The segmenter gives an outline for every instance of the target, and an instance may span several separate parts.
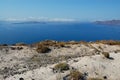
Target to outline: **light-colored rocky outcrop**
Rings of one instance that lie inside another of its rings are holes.
[[[120,78],[120,71],[119,73],[120,67],[120,46],[116,45],[112,45],[112,46],[104,44],[100,44],[90,43],[88,44],[82,44],[66,45],[70,47],[64,47],[58,48],[50,47],[51,49],[52,50],[48,53],[37,53],[35,48],[27,46],[12,46],[0,47],[0,80],[19,80],[20,78],[24,78],[24,80],[62,80],[63,78],[64,77],[69,74],[70,71],[66,71],[63,73],[53,73],[52,69],[55,64],[61,62],[66,62],[72,67],[78,70],[83,73],[85,73],[88,75],[85,77],[101,77],[99,78],[107,77],[107,80],[119,80]],[[110,59],[105,58],[102,54],[102,52],[106,52],[110,53]],[[22,47],[22,49],[17,48],[19,47]],[[14,49],[15,48],[17,49]],[[59,78],[61,79],[58,79]]]

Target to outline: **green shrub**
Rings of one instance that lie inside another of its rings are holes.
[[[84,80],[84,77],[82,73],[77,70],[72,70],[70,73],[70,80]]]
[[[110,56],[108,52],[103,52],[102,54],[105,56],[103,57],[110,58]]]
[[[69,65],[66,63],[60,63],[56,65],[55,64],[54,69],[58,71],[62,71],[69,70]]]

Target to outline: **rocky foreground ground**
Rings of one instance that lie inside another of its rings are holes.
[[[100,43],[74,43],[67,44],[63,43],[59,43],[59,45],[53,45],[54,43],[58,43],[57,42],[53,42],[51,46],[50,43],[44,44],[45,46],[44,48],[42,47],[41,46],[41,42],[40,45],[34,46],[37,44],[33,45],[1,45],[0,48],[0,80],[120,80],[120,45],[112,45]],[[69,65],[69,69],[57,70],[55,69],[55,65],[59,64],[60,63],[65,63]],[[77,74],[71,77],[71,71],[72,71],[75,70],[81,73],[82,78],[79,76],[79,79],[77,78],[74,79],[74,76],[78,78]],[[104,53],[110,54],[106,56]],[[45,49],[46,50],[42,50],[40,49]]]

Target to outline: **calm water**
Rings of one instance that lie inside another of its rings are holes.
[[[44,24],[40,23],[34,24],[15,24],[7,23],[9,24],[3,23],[1,23],[0,26],[0,43],[6,43],[11,44],[19,42],[31,43],[36,42],[43,40],[49,39],[50,40],[66,41],[73,40],[77,41],[82,40],[88,41],[103,40],[120,40],[120,26],[101,25],[89,23],[48,23]]]

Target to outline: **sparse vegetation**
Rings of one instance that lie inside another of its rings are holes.
[[[111,45],[120,45],[120,41],[108,40],[100,40],[102,41],[97,41],[94,43],[101,43]]]
[[[47,46],[52,46],[56,44],[58,42],[50,40],[45,40],[47,41],[43,41],[37,44],[41,44]]]
[[[22,50],[24,48],[22,47],[17,47],[17,50]]]
[[[101,54],[103,54],[105,58],[110,58],[110,56],[108,52],[104,52]]]
[[[50,40],[45,40],[47,41],[42,41],[38,43],[34,44],[31,45],[33,46],[37,46],[35,45],[41,44],[47,46],[60,47],[65,47],[66,45],[73,44],[71,45],[78,44],[82,44],[87,45],[89,43],[99,43],[111,45],[120,45],[120,41],[108,40],[102,40],[94,42],[78,41],[80,42],[75,41],[63,42],[61,40],[61,42]],[[16,43],[18,44],[18,45],[23,43]],[[23,44],[23,45],[24,45],[25,44]]]
[[[17,48],[13,47],[9,47],[12,49],[10,50],[15,50]]]
[[[39,53],[48,53],[51,49],[48,47],[42,44],[38,44],[36,51]]]
[[[22,47],[10,47],[11,50],[22,50],[24,48]]]
[[[82,73],[77,70],[72,70],[70,73],[70,80],[84,80],[84,77]]]
[[[13,44],[16,46],[26,46],[28,44],[26,44],[22,42],[20,43]]]
[[[41,44],[48,47],[51,46],[61,48],[62,47],[66,47],[68,45],[73,44],[71,45],[78,44],[86,44],[88,42],[82,41],[79,42],[75,41],[71,41],[67,42],[59,41],[61,42],[50,40],[45,40],[47,41],[42,41],[38,43],[33,44],[30,46],[38,46],[36,45]]]
[[[120,46],[115,46],[113,50],[108,49],[110,45],[98,44],[92,45],[91,43],[79,42],[70,42],[72,43],[66,42],[49,41],[41,42],[32,47],[28,46],[30,45],[24,46],[15,46],[11,45],[5,46],[0,46],[2,55],[5,55],[5,56],[1,56],[1,63],[3,60],[3,65],[6,64],[10,63],[12,64],[14,60],[15,59],[19,59],[21,62],[21,60],[25,61],[21,63],[24,65],[18,65],[19,62],[12,65],[14,66],[12,67],[7,66],[0,70],[0,74],[3,75],[3,78],[8,78],[9,76],[13,76],[17,74],[22,74],[27,71],[41,68],[39,72],[41,75],[43,71],[47,69],[48,71],[45,72],[45,74],[43,74],[43,77],[40,76],[39,78],[42,79],[40,78],[46,79],[44,78],[43,78],[47,73],[53,74],[54,75],[48,75],[46,76],[55,78],[55,75],[58,80],[97,80],[104,80],[111,78],[109,75],[110,72],[111,74],[111,71],[109,71],[109,66],[110,66],[114,67],[115,66],[116,70],[120,67],[116,67],[117,66],[119,66],[115,63],[115,65],[110,65],[106,65],[110,62],[112,64],[115,62],[120,63],[119,62],[119,61],[117,62],[117,58],[120,56],[115,56],[114,57],[114,53],[109,54],[108,52],[113,52],[118,53],[120,52],[119,47]],[[95,77],[88,78],[92,74],[91,71],[92,71],[91,69],[87,71],[87,72],[83,69],[88,68],[89,68],[89,63],[94,65],[90,67],[94,67],[95,69],[96,70],[102,69],[103,67],[107,70],[105,74],[102,76],[101,77],[102,72],[101,71],[93,71],[95,74],[95,76],[101,76],[97,78]],[[104,55],[106,59],[103,58],[98,56],[92,57],[91,56],[91,55],[100,53]],[[49,54],[33,54],[37,52],[36,51],[40,53],[46,53],[50,51],[50,49],[54,50]],[[82,60],[88,61],[89,62],[81,65],[82,61]],[[99,65],[99,67],[94,64],[98,63],[100,62],[100,64],[101,62],[104,63]],[[10,58],[6,60],[5,61],[6,54],[7,56],[8,54]],[[65,61],[72,64],[68,65],[67,63],[65,63],[62,61]],[[110,61],[112,59],[112,57],[116,59],[113,61]],[[23,80],[24,77],[22,78],[19,77],[18,79]],[[93,64],[93,59],[94,57],[95,62]],[[87,57],[81,58],[84,56],[89,56]],[[81,69],[81,71],[79,71],[76,69]],[[117,72],[113,71],[113,75],[115,73]],[[52,73],[53,69],[54,70],[54,74]],[[71,48],[66,48],[67,46]],[[102,52],[104,51],[109,51],[107,52]],[[115,55],[119,55],[120,54],[115,54]],[[21,69],[19,72],[18,69]],[[100,60],[98,59],[96,58],[100,58]],[[103,50],[101,49],[106,48]],[[85,72],[80,72],[83,71],[85,71]],[[53,66],[55,64],[57,65]],[[104,75],[107,74],[109,74],[108,75]],[[35,77],[34,77],[35,79],[37,78]],[[23,51],[18,51],[21,50]],[[20,56],[15,56],[18,55]],[[110,60],[107,61],[105,60]],[[117,79],[119,78],[118,76]],[[55,63],[59,63],[57,64]],[[103,66],[101,65],[105,65]],[[32,75],[31,73],[30,75]],[[76,45],[73,45],[74,44]],[[29,53],[31,54],[28,54]],[[7,62],[8,61],[10,62]],[[75,63],[76,62],[78,63]]]
[[[58,47],[65,47],[65,44],[68,44],[65,42],[60,42],[49,40],[45,40],[47,41],[38,42],[40,43],[32,44],[32,46],[34,46],[43,45],[49,47],[49,46]]]
[[[87,80],[102,80],[104,79],[98,78],[90,78]]]
[[[66,43],[64,42],[59,42],[54,46],[59,47],[65,47]]]
[[[113,51],[116,53],[120,52],[120,50],[115,50],[117,51]]]
[[[60,63],[56,65],[55,64],[54,69],[61,72],[62,71],[70,70],[69,69],[69,65],[66,63]]]

